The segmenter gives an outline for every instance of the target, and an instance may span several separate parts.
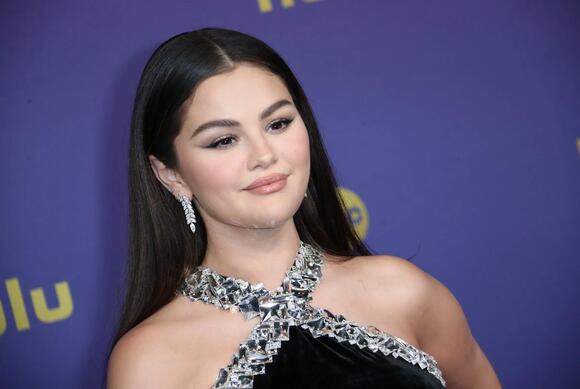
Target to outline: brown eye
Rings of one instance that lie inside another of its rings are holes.
[[[205,148],[213,148],[217,149],[226,148],[233,144],[236,141],[234,136],[229,135],[219,138]],[[295,118],[282,118],[271,123],[268,128],[276,132],[280,132],[286,129]]]
[[[231,136],[227,136],[217,140],[208,146],[208,148],[222,148],[226,147],[232,143],[231,141],[235,138]]]
[[[279,131],[284,129],[294,120],[292,119],[285,118],[276,121],[271,124],[270,128],[271,128],[276,131]]]

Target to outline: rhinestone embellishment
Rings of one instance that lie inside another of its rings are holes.
[[[322,277],[323,257],[322,252],[301,240],[297,255],[292,266],[286,273],[281,285],[274,292],[264,288],[262,283],[252,284],[241,279],[223,276],[208,268],[199,266],[187,277],[177,292],[185,296],[192,301],[202,301],[216,306],[221,309],[240,312],[246,320],[259,316],[260,320],[233,356],[230,364],[219,371],[213,388],[252,388],[254,375],[265,373],[265,365],[272,362],[283,342],[289,340],[289,330],[291,326],[298,326],[309,331],[315,337],[326,336],[364,348],[396,358],[400,358],[427,371],[438,379],[442,386],[446,384],[433,356],[409,344],[402,339],[372,327],[360,325],[328,310],[315,307],[308,303],[313,299],[310,295]]]

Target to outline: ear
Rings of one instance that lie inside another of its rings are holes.
[[[191,198],[191,192],[189,188],[178,172],[168,167],[162,162],[152,155],[149,155],[149,161],[156,177],[168,191],[170,191],[177,199],[181,194]]]

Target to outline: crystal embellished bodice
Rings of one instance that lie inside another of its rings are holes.
[[[301,241],[298,252],[291,267],[285,274],[282,284],[274,292],[264,288],[262,283],[255,284],[236,278],[223,276],[209,268],[200,266],[190,273],[177,292],[192,300],[214,305],[221,309],[241,312],[246,321],[259,316],[260,320],[244,342],[240,344],[229,365],[220,369],[213,388],[253,388],[254,377],[266,373],[266,365],[272,362],[282,346],[282,342],[288,341],[291,327],[296,326],[308,331],[314,338],[327,337],[356,346],[362,350],[367,350],[404,361],[429,373],[444,387],[445,382],[435,360],[432,356],[397,337],[372,327],[363,326],[348,320],[341,315],[310,305],[311,294],[321,278],[324,263],[322,252],[310,245]]]

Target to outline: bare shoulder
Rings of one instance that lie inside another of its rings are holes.
[[[434,287],[437,282],[433,277],[414,264],[405,259],[391,255],[373,255],[371,256],[357,256],[343,262],[328,262],[333,272],[337,273],[356,290],[361,290],[367,298],[373,301],[381,301],[397,307],[396,314],[418,319],[421,315],[425,304],[425,299],[429,294],[429,290]]]
[[[367,285],[369,290],[373,291],[373,295],[381,301],[385,301],[389,298],[400,306],[399,314],[404,314],[407,323],[412,329],[418,340],[420,347],[428,352],[441,353],[432,347],[434,338],[437,338],[441,330],[437,328],[435,334],[433,330],[438,320],[445,322],[447,326],[454,326],[456,330],[462,330],[467,338],[472,337],[466,319],[458,301],[449,289],[441,282],[430,274],[411,262],[401,257],[389,255],[378,255],[374,256],[354,257],[352,263],[352,273],[359,283]]]
[[[150,388],[166,386],[171,387],[177,387],[177,385],[169,383],[165,377],[176,377],[170,374],[165,375],[162,368],[163,365],[171,365],[171,350],[167,346],[165,342],[161,341],[160,330],[156,325],[142,326],[133,329],[127,333],[115,344],[108,363],[107,382],[107,388],[111,389],[124,388]]]
[[[194,371],[200,365],[196,358],[199,353],[192,352],[188,353],[188,350],[196,349],[200,342],[195,335],[203,332],[204,322],[200,320],[187,320],[187,326],[190,330],[186,338],[179,335],[184,333],[185,320],[168,320],[171,315],[169,306],[154,314],[122,336],[113,348],[108,364],[107,389],[154,388],[183,388],[187,387],[191,377],[182,366],[182,360],[186,355],[189,359],[189,368]]]
[[[246,338],[258,319],[246,321],[242,315],[232,315],[230,311],[225,311],[199,301],[193,302],[180,295],[160,310],[131,330],[118,341],[113,350],[108,364],[107,385],[108,389],[155,388],[163,388],[176,389],[209,387],[215,383],[220,369],[230,363],[232,356],[238,349],[239,344]]]
[[[415,265],[399,257],[386,255],[358,256],[348,259],[325,255],[326,260],[320,287],[314,296],[313,304],[328,309],[332,312],[342,314],[348,319],[362,325],[373,326],[383,331],[396,336],[419,348],[417,323],[420,319],[423,299],[429,284],[429,275]]]
[[[481,388],[501,388],[500,383],[490,363],[472,335],[468,321],[460,304],[448,287],[431,275],[407,260],[396,256],[384,255],[355,257],[338,266],[343,267],[344,274],[362,288],[370,298],[373,309],[395,312],[403,317],[405,325],[410,328],[416,338],[419,348],[433,356],[436,360],[450,388],[476,387]]]
[[[383,287],[409,285],[407,289],[414,290],[414,287],[424,287],[428,284],[430,275],[416,265],[405,259],[392,255],[372,255],[370,256],[357,256],[346,262],[353,275],[376,283],[380,283]],[[390,284],[384,284],[388,280]]]

